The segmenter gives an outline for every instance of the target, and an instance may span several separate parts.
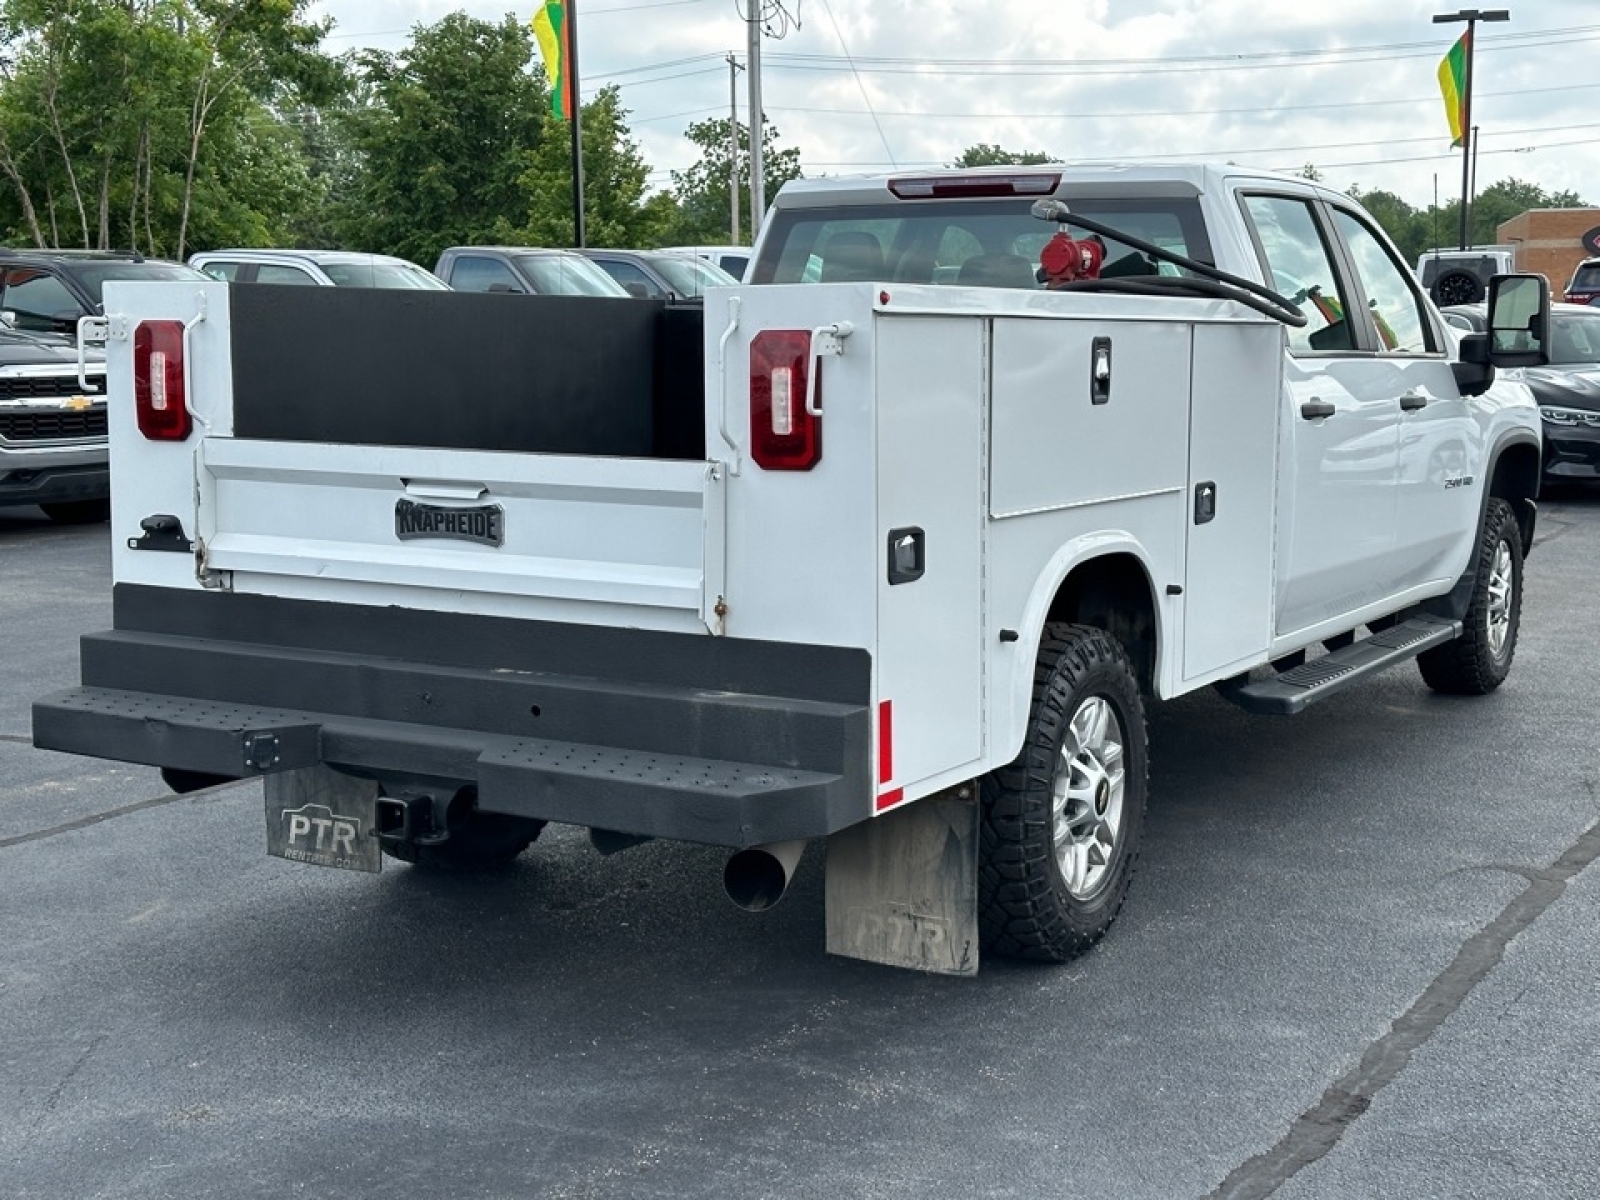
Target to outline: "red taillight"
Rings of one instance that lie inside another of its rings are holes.
[[[821,458],[821,417],[806,410],[808,373],[811,369],[811,332],[802,330],[765,330],[757,334],[750,346],[750,393],[751,455],[758,465],[769,470],[810,470]],[[820,405],[820,374],[816,382],[816,401]]]
[[[136,327],[133,340],[135,408],[138,429],[146,439],[181,441],[188,437],[193,427],[186,399],[184,361],[184,325],[178,321],[146,321]]]

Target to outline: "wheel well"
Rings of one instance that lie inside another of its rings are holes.
[[[1046,621],[1082,624],[1102,629],[1117,639],[1129,655],[1144,691],[1154,694],[1157,639],[1155,608],[1150,581],[1138,559],[1129,554],[1110,554],[1079,565],[1062,582],[1047,613]]]
[[[1489,495],[1507,500],[1515,512],[1522,537],[1524,554],[1531,548],[1536,512],[1533,502],[1538,493],[1540,474],[1540,456],[1537,448],[1527,443],[1517,443],[1505,448],[1495,463],[1489,486]]]

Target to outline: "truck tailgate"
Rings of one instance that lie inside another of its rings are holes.
[[[716,607],[723,590],[724,493],[719,468],[707,462],[517,454],[413,447],[351,446],[211,437],[204,440],[196,460],[200,537],[207,571],[228,573],[234,590],[272,592],[285,580],[315,580],[326,599],[341,599],[340,583],[376,585],[393,592],[392,602],[417,589],[522,598],[521,616],[629,623],[616,609],[675,612],[720,632]]]

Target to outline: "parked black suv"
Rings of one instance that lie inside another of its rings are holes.
[[[183,264],[118,252],[53,250],[0,249],[0,310],[7,325],[19,330],[63,333],[75,336],[78,318],[101,313],[103,283],[113,280],[155,281],[162,280],[208,281],[208,276]]]

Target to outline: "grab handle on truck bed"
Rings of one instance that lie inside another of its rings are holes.
[[[843,356],[843,341],[853,333],[853,326],[847,321],[817,327],[811,331],[810,350],[813,366],[807,373],[806,384],[805,411],[813,417],[820,417],[823,413],[817,397],[818,378],[820,374],[820,359],[825,356]]]

